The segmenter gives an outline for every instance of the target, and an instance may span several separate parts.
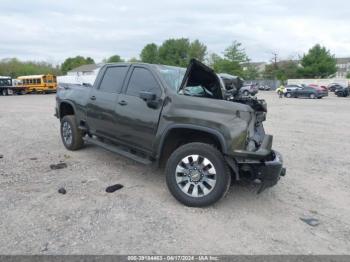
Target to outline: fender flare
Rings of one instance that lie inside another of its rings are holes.
[[[68,105],[72,106],[74,113],[76,114],[77,111],[76,110],[74,103],[68,100],[63,100],[59,102],[58,107],[58,118],[61,119],[60,114],[61,116],[61,112],[60,108],[61,110],[61,106],[63,103],[70,104]]]
[[[227,154],[227,144],[225,140],[223,135],[219,131],[212,128],[205,127],[191,124],[173,124],[169,126],[163,131],[163,132],[159,143],[157,147],[157,158],[159,158],[161,154],[164,144],[166,138],[171,130],[179,128],[188,129],[206,132],[211,134],[215,136],[218,140],[222,149],[222,154]]]

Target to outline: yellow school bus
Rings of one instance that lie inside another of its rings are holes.
[[[38,75],[20,76],[17,78],[18,82],[18,85],[21,86],[25,87],[26,92],[29,93],[33,93],[37,92],[42,93],[49,93],[56,92],[57,84],[57,80],[56,76],[49,74],[45,75]]]

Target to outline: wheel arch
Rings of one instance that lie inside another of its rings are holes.
[[[63,100],[65,101],[61,101],[59,105],[59,119],[61,119],[66,115],[75,115],[76,113],[75,107],[73,103],[69,101]]]
[[[211,128],[189,124],[174,124],[165,129],[162,135],[159,143],[157,149],[157,154],[156,158],[161,166],[165,159],[166,160],[175,149],[184,144],[192,142],[202,142],[212,144],[217,147],[219,151],[226,155],[227,151],[227,146],[223,135],[217,130]],[[186,137],[182,136],[185,135]]]

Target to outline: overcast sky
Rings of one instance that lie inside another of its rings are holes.
[[[144,0],[110,0],[106,1],[78,0],[33,0],[29,1],[9,0],[0,0],[0,27],[1,31],[0,50],[0,58],[17,57],[23,60],[42,60],[55,63],[62,62],[66,57],[79,55],[90,56],[97,62],[116,53],[125,58],[137,57],[145,44],[152,42],[160,45],[165,39],[183,37],[200,40],[206,44],[209,52],[221,53],[234,39],[241,42],[252,61],[269,61],[274,51],[282,58],[296,57],[306,51],[316,43],[321,43],[331,50],[338,57],[350,56],[350,0],[319,1],[307,0],[286,1],[268,0],[237,1],[233,0]]]

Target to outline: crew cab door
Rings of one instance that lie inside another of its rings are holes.
[[[101,69],[93,89],[90,92],[87,104],[87,124],[90,132],[98,136],[100,136],[115,139],[118,135],[118,130],[116,127],[116,119],[115,110],[120,92],[121,92],[123,85],[129,66],[125,65],[108,65]]]
[[[162,108],[164,91],[163,93],[162,87],[156,76],[148,66],[137,65],[133,65],[129,72],[126,85],[123,91],[119,96],[116,111],[119,135],[119,139],[123,142],[131,146],[146,152],[151,152],[153,143],[157,130],[160,115]]]

